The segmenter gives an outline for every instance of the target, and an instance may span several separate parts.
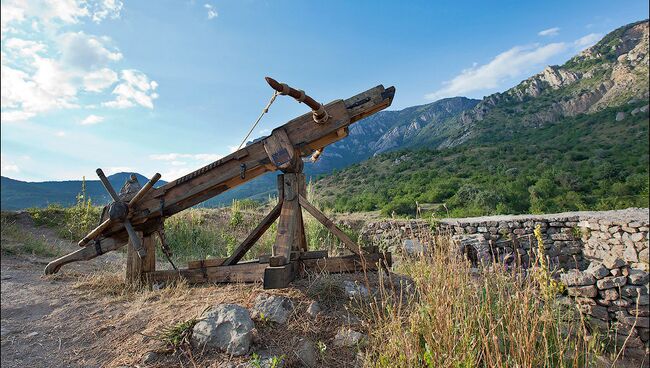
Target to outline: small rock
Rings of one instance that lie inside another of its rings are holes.
[[[310,340],[302,337],[299,341],[294,353],[299,361],[306,367],[310,368],[314,368],[318,366],[318,353],[313,342]]]
[[[256,299],[252,312],[252,319],[262,319],[280,324],[285,324],[293,309],[293,304],[290,299],[282,296],[263,294],[259,294]]]
[[[141,361],[142,364],[145,365],[153,364],[158,358],[159,357],[158,353],[151,351],[144,355]]]
[[[649,281],[649,276],[647,272],[640,270],[635,269],[631,269],[629,272],[628,279],[629,284],[636,285],[644,285],[648,283]]]
[[[622,275],[622,271],[618,268],[614,268],[616,269],[612,269],[610,272],[612,276],[617,277]]]
[[[365,336],[365,335],[359,332],[347,328],[341,327],[337,333],[334,339],[334,345],[341,347],[351,347],[356,346],[361,343]]]
[[[599,291],[599,294],[602,299],[608,301],[613,301],[618,299],[619,295],[616,289],[612,288],[608,289]]]
[[[611,270],[617,268],[621,267],[625,265],[626,265],[625,261],[620,258],[610,255],[603,260],[602,264],[607,268]]]
[[[312,301],[308,307],[307,309],[307,313],[310,317],[314,318],[318,317],[317,316],[321,311],[322,310],[318,302],[314,301]]]
[[[249,314],[248,310],[238,305],[230,304],[220,304],[205,312],[198,323],[194,327],[192,337],[192,341],[195,346],[213,348],[226,352],[235,356],[239,356],[247,354],[250,348],[253,338],[254,324]]]
[[[364,286],[358,283],[351,281],[347,280],[343,282],[344,289],[347,296],[352,299],[364,299],[370,296],[368,289]]]
[[[624,286],[625,285],[627,281],[627,277],[623,276],[613,277],[615,276],[610,276],[597,281],[597,285],[598,289],[602,290],[611,288],[620,287]]]
[[[589,286],[568,287],[568,294],[572,296],[577,296],[588,297],[592,298],[597,296],[598,292],[598,290],[595,285],[591,285]]]
[[[580,286],[593,285],[596,281],[595,277],[591,273],[582,272],[578,270],[569,270],[568,272],[561,275],[562,282],[568,286]]]
[[[616,116],[615,118],[617,122],[620,121],[624,120],[625,118],[625,113],[623,112],[617,112]]]
[[[403,242],[403,249],[406,254],[412,256],[422,255],[424,252],[424,246],[417,240],[409,239],[405,239]]]
[[[609,316],[608,311],[606,307],[595,305],[597,306],[583,304],[582,305],[578,305],[578,309],[583,313],[591,316],[598,319],[605,321],[609,320]]]
[[[36,332],[32,332],[30,333],[25,335],[24,338],[31,338],[36,336],[40,333]]]
[[[606,268],[602,263],[592,262],[589,266],[587,270],[585,271],[593,276],[597,279],[601,279],[604,277],[609,275],[609,269]]]

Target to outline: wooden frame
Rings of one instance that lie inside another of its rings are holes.
[[[286,287],[299,275],[309,272],[329,272],[334,273],[373,270],[392,265],[390,253],[380,253],[375,249],[364,251],[326,216],[306,199],[306,187],[304,174],[300,172],[278,174],[278,202],[259,224],[235,250],[228,258],[189,261],[187,269],[155,271],[155,257],[153,260],[148,256],[156,253],[148,250],[153,243],[150,237],[145,237],[143,243],[147,248],[147,258],[140,259],[137,254],[129,245],[127,267],[127,281],[144,281],[153,283],[184,279],[190,283],[263,282],[264,289],[281,288]],[[347,256],[329,257],[326,251],[308,251],[304,230],[302,208],[320,222],[338,238],[352,254]],[[263,256],[256,260],[239,262],[276,219],[278,223],[278,231],[271,255]]]

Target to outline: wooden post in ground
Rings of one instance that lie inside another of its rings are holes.
[[[127,251],[126,280],[127,284],[135,285],[147,282],[145,273],[155,271],[155,244],[153,236],[143,236],[142,232],[137,232],[137,233],[141,240],[143,248],[146,250],[146,256],[141,258],[129,240]]]

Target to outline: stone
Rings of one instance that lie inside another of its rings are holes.
[[[319,303],[315,301],[312,301],[309,305],[306,312],[312,318],[316,318],[321,311],[322,310]]]
[[[621,269],[618,268],[610,270],[611,275],[615,277],[621,276],[622,274],[622,273]]]
[[[632,234],[631,234],[629,238],[631,241],[636,242],[642,241],[644,237],[643,233],[639,232],[637,232]]]
[[[634,326],[644,328],[650,328],[650,317],[644,317],[638,316],[638,317],[630,315],[627,311],[620,311],[616,313],[616,317],[618,321],[622,323],[630,326]]]
[[[626,285],[621,288],[621,295],[635,300],[638,295],[648,295],[648,291],[646,286]]]
[[[600,290],[599,293],[600,297],[604,300],[609,301],[613,301],[617,299],[618,299],[619,295],[616,289],[612,288],[613,289]]]
[[[637,328],[637,330],[639,337],[643,342],[647,342],[650,338],[650,329],[644,328]]]
[[[403,249],[406,254],[412,256],[422,255],[424,252],[424,247],[418,240],[410,239],[405,239],[403,242]]]
[[[627,277],[623,276],[613,277],[615,276],[609,276],[597,281],[596,285],[600,290],[613,288],[617,287],[621,287],[625,285],[627,281]]]
[[[568,287],[568,294],[572,296],[577,296],[588,297],[592,298],[597,296],[598,292],[598,289],[593,285],[589,285],[591,286],[586,286]]]
[[[641,306],[637,307],[632,307],[628,309],[628,312],[633,316],[649,317],[650,315],[650,311],[647,307]]]
[[[368,289],[364,286],[356,282],[347,280],[343,282],[344,290],[347,296],[352,299],[364,299],[369,297],[370,293]]]
[[[604,277],[609,275],[609,269],[606,268],[602,263],[596,262],[592,262],[589,266],[587,270],[585,271],[593,276],[597,279],[601,279]]]
[[[281,296],[265,294],[261,294],[256,297],[254,305],[252,309],[252,318],[256,320],[261,320],[273,322],[280,324],[285,324],[293,309],[293,304],[291,300],[285,297]]]
[[[316,348],[314,343],[310,340],[306,338],[300,338],[296,347],[294,353],[298,361],[305,367],[314,368],[319,366],[318,357],[318,352]]]
[[[250,348],[253,338],[255,327],[247,309],[235,304],[220,304],[205,312],[202,316],[200,321],[194,326],[192,336],[192,342],[196,347],[201,348],[205,347],[227,352],[234,356],[239,356],[247,354]]]
[[[596,283],[595,277],[591,274],[586,272],[582,272],[574,269],[562,274],[561,279],[564,284],[568,286],[581,286],[592,285]]]
[[[638,258],[640,262],[647,264],[649,263],[650,249],[650,248],[645,248],[641,249],[638,253]]]
[[[335,337],[333,342],[335,346],[344,347],[353,347],[357,346],[361,344],[365,338],[365,335],[359,332],[349,329],[350,328],[341,327],[337,333]]]
[[[628,262],[633,263],[638,262],[638,257],[636,249],[632,246],[627,246],[624,251],[623,254],[623,258]]]
[[[148,352],[142,357],[141,362],[144,365],[149,365],[155,363],[157,359],[158,361],[159,355],[159,354],[155,352],[152,351]]]
[[[648,272],[642,270],[634,269],[630,269],[629,272],[628,279],[628,283],[632,285],[644,285],[648,283],[650,278]]]
[[[609,315],[608,310],[606,307],[595,305],[596,306],[591,305],[587,305],[583,304],[578,306],[578,309],[583,313],[591,316],[598,319],[605,321],[609,320]]]
[[[622,259],[611,255],[607,257],[606,256],[602,263],[605,267],[611,270],[612,269],[618,268],[623,266],[627,263]]]

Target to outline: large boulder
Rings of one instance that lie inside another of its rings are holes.
[[[247,309],[235,304],[220,304],[205,312],[201,317],[201,319],[194,327],[192,335],[192,341],[193,345],[199,348],[210,348],[226,352],[235,356],[239,356],[247,354],[250,348],[253,338],[255,327]]]
[[[293,304],[291,300],[282,296],[263,294],[257,296],[252,312],[253,319],[274,322],[280,324],[285,324],[293,309]]]
[[[343,283],[344,290],[346,295],[351,299],[364,299],[369,297],[370,293],[368,289],[363,285],[357,282],[346,280]]]
[[[335,346],[342,347],[353,347],[358,345],[362,343],[365,338],[365,335],[359,332],[349,329],[350,328],[341,327],[337,333],[335,337],[333,342]]]

